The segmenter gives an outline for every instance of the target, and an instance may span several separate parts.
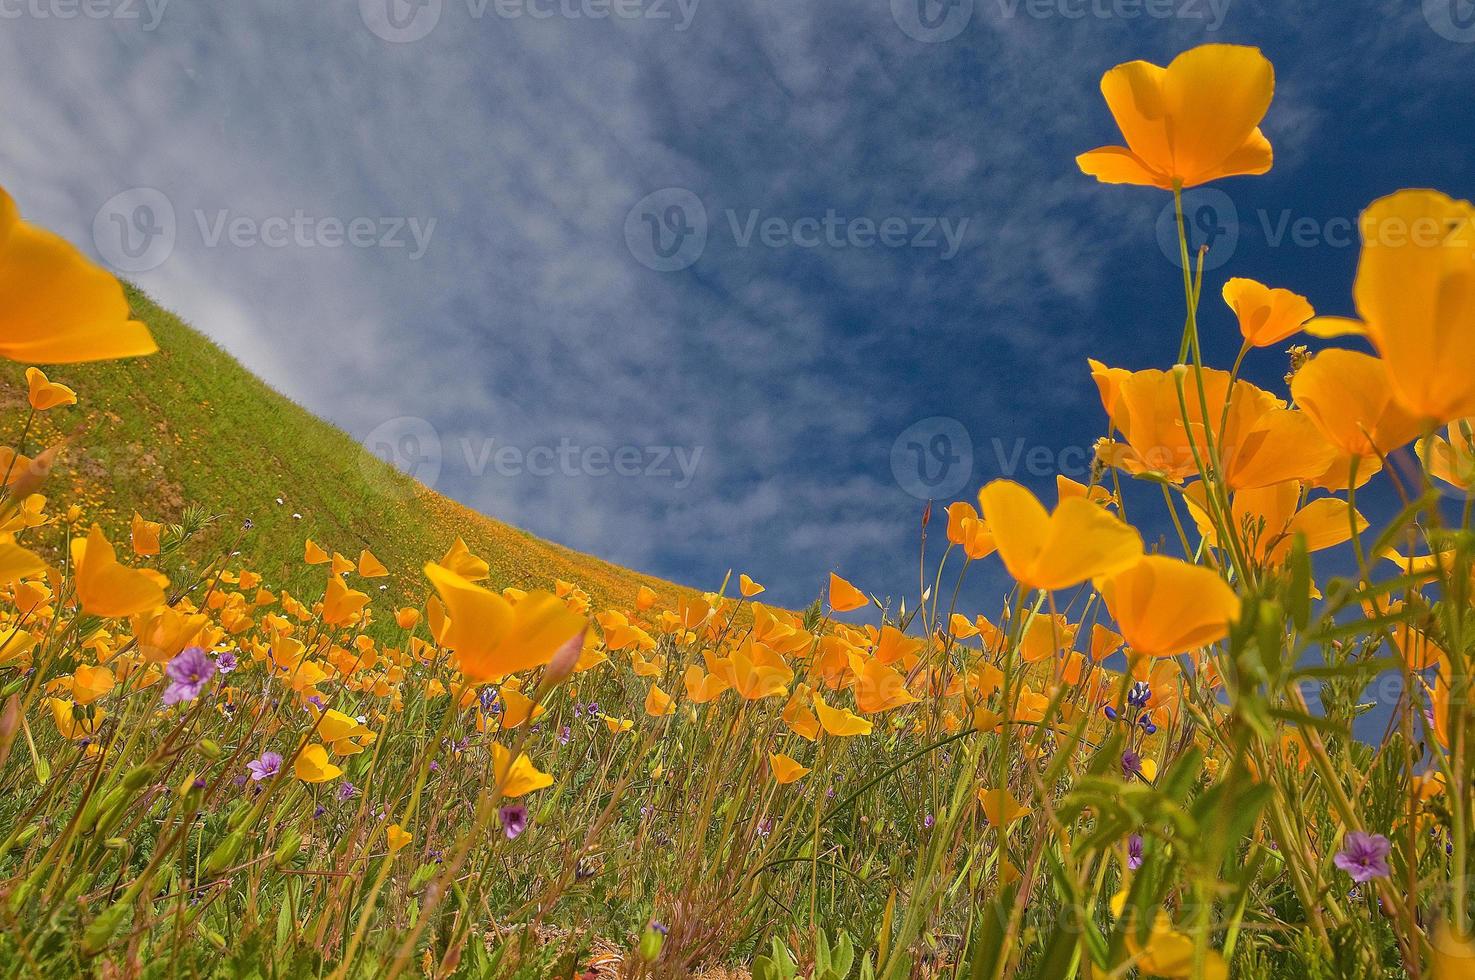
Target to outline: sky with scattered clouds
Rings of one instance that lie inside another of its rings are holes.
[[[1074,154],[1118,139],[1096,87],[1102,72],[1125,59],[1166,60],[1199,42],[1257,43],[1277,65],[1278,93],[1264,127],[1277,152],[1270,176],[1232,180],[1188,205],[1196,234],[1214,236],[1205,325],[1208,359],[1228,364],[1239,339],[1216,290],[1233,273],[1302,291],[1325,313],[1348,313],[1356,251],[1348,232],[1362,206],[1403,185],[1474,194],[1475,12],[1468,0],[334,0],[209,4],[175,0],[0,0],[0,178],[29,217],[57,230],[150,291],[286,394],[471,505],[535,533],[653,574],[712,588],[729,568],[750,572],[790,606],[813,599],[832,568],[881,595],[915,591],[918,523],[925,498],[969,497],[985,480],[1008,474],[1048,492],[1058,469],[1079,477],[1104,422],[1084,358],[1135,368],[1169,363],[1182,326],[1181,277],[1161,239],[1166,194],[1094,184],[1074,168]],[[1250,361],[1249,376],[1280,391],[1285,359],[1272,351]],[[973,589],[1002,594],[1001,574],[976,575]]]

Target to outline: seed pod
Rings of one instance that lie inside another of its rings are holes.
[[[273,862],[276,868],[281,869],[289,865],[298,853],[301,845],[301,834],[294,830],[287,832],[273,856]]]
[[[157,771],[157,764],[142,764],[131,768],[124,777],[122,785],[130,792],[137,792],[150,782]]]
[[[238,830],[232,832],[225,837],[207,857],[203,865],[203,871],[208,875],[214,876],[220,874],[234,863],[244,843],[245,837],[244,831]]]

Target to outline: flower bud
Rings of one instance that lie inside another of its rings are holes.
[[[543,680],[543,686],[549,687],[560,683],[572,674],[582,654],[585,632],[581,630],[555,652],[547,667]]]

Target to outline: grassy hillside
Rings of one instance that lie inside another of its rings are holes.
[[[491,565],[493,584],[549,587],[554,577],[575,581],[600,601],[628,601],[642,582],[669,596],[676,587],[545,541],[480,514],[430,490],[367,453],[353,438],[277,393],[212,342],[131,286],[128,294],[136,315],[148,323],[161,349],[155,356],[123,362],[57,367],[49,376],[78,390],[80,404],[38,416],[27,440],[28,453],[65,435],[72,442],[46,492],[63,504],[78,502],[119,541],[135,509],[151,520],[178,521],[187,505],[201,505],[218,518],[207,539],[219,549],[238,547],[246,561],[287,588],[308,573],[301,561],[305,537],[354,559],[367,547],[391,569],[389,588],[405,598],[424,595],[423,562],[440,556],[458,534]],[[15,427],[25,418],[23,366],[7,365],[0,374],[0,401]],[[239,529],[248,518],[254,527],[244,534]]]

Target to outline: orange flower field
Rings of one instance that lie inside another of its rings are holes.
[[[71,365],[153,355],[157,344],[120,283],[61,238],[22,219],[26,188],[0,190],[0,350],[26,400],[6,418],[0,554],[0,977],[205,977],[770,978],[1475,977],[1475,533],[1475,206],[1434,189],[1406,189],[1367,204],[1346,315],[1321,315],[1287,284],[1206,275],[1184,232],[1183,190],[1270,171],[1274,149],[1259,127],[1274,97],[1275,70],[1257,48],[1207,44],[1160,66],[1134,61],[1106,72],[1100,89],[1123,142],[1082,153],[1079,168],[1102,183],[1150,186],[1178,203],[1184,330],[1160,339],[1160,368],[1132,371],[1092,360],[1079,379],[1099,391],[1101,431],[1089,484],[1061,477],[1051,500],[1007,479],[925,507],[919,545],[937,573],[909,597],[878,597],[839,568],[804,611],[767,605],[759,579],[736,573],[705,594],[647,584],[611,598],[585,581],[504,581],[453,527],[403,568],[350,541],[299,536],[277,562],[254,562],[140,498],[130,519],[91,513],[51,471],[106,428],[71,435],[65,419],[90,397]],[[1199,319],[1207,304],[1236,318],[1244,343],[1232,366],[1204,364]],[[996,563],[1015,584],[997,608],[961,608],[960,585],[974,563]],[[1294,345],[1284,390],[1267,391],[1238,376],[1244,363]],[[1352,738],[1372,684],[1392,710],[1380,740]],[[1397,498],[1396,513],[1364,517],[1358,494],[1374,484]]]

